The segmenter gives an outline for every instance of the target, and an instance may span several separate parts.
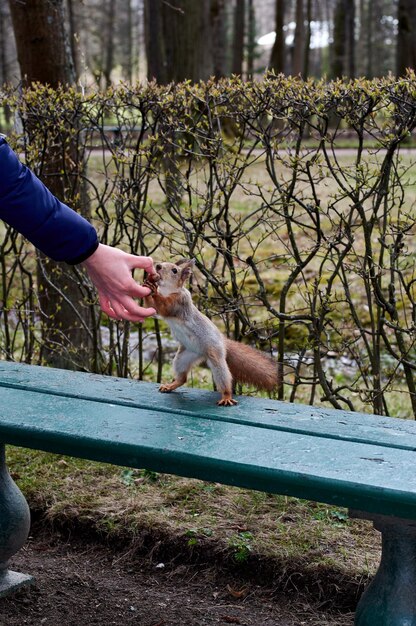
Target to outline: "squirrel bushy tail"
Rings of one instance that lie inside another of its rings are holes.
[[[235,381],[252,385],[259,389],[271,391],[278,385],[278,377],[276,364],[270,357],[256,349],[241,343],[226,338],[226,360],[232,376]]]

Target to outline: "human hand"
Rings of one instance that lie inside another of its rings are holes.
[[[151,290],[147,287],[139,286],[133,278],[132,271],[135,267],[143,269],[151,275],[154,273],[153,262],[150,257],[131,255],[120,250],[100,243],[97,249],[83,264],[98,293],[100,308],[110,317],[116,319],[123,319],[135,322],[142,322],[144,318],[156,314],[155,309],[141,307],[132,299],[148,296]]]

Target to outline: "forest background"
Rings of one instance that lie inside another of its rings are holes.
[[[404,417],[416,417],[416,256],[414,251],[416,186],[414,136],[416,121],[416,8],[413,0],[145,0],[37,0],[0,2],[0,131],[53,192],[93,222],[103,242],[157,258],[195,257],[198,270],[191,285],[194,300],[227,334],[271,353],[283,375],[276,398]],[[161,561],[166,544],[189,556],[213,554],[217,569],[220,556],[257,573],[259,563],[271,562],[269,579],[286,594],[291,579],[298,598],[305,578],[312,581],[314,600],[338,599],[341,582],[353,582],[349,609],[378,562],[374,536],[340,509],[132,470],[124,470],[12,448],[8,459],[33,509],[56,527],[94,529],[102,536],[131,541],[138,551],[155,551]],[[0,234],[0,355],[3,359],[54,365],[155,381],[168,376],[175,347],[158,320],[141,325],[118,323],[101,316],[92,287],[81,271],[50,262],[4,224]],[[210,374],[202,370],[189,384],[211,386]],[[320,614],[312,624],[339,623]]]
[[[162,0],[69,0],[55,4],[63,10],[76,74],[85,88],[92,87],[106,88],[122,80],[131,82],[154,78],[160,83],[185,80],[207,80],[211,75],[217,78],[237,74],[247,78],[260,78],[267,68],[293,75],[334,78],[345,76],[349,78],[385,76],[389,71],[401,76],[407,67],[414,67],[416,55],[416,9],[412,0],[223,0],[177,0],[173,3]],[[0,83],[19,81],[20,73],[8,0],[0,0]],[[31,2],[34,14],[49,5],[47,0]],[[48,27],[48,22],[41,24],[35,19],[36,29]],[[19,29],[15,37],[25,36]],[[59,31],[55,31],[55,38],[59,39]]]

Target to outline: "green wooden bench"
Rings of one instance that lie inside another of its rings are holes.
[[[30,581],[30,577],[9,570],[7,562],[25,542],[29,529],[29,514],[26,502],[7,472],[4,456],[4,443],[137,468],[142,468],[307,499],[348,507],[353,515],[373,520],[383,537],[383,552],[379,571],[360,601],[356,614],[356,624],[362,626],[415,626],[416,619],[416,422],[279,402],[265,399],[242,397],[237,407],[224,408],[215,406],[216,394],[184,387],[172,394],[159,394],[155,384],[4,362],[0,362],[0,439],[3,451],[0,476],[0,594],[4,595]]]

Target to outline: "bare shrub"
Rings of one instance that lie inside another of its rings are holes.
[[[222,324],[227,336],[252,343],[274,355],[283,379],[277,394],[281,399],[328,403],[337,408],[364,408],[380,414],[416,414],[415,363],[415,184],[413,152],[406,147],[416,124],[416,77],[411,73],[403,79],[323,83],[270,75],[261,82],[243,83],[237,78],[191,85],[119,87],[102,94],[82,95],[69,89],[54,91],[39,86],[18,96],[3,91],[1,103],[21,119],[23,130],[8,139],[46,183],[59,175],[61,199],[89,216],[98,229],[102,242],[159,259],[195,257],[198,271],[191,288],[199,308]],[[71,298],[73,316],[87,327],[89,348],[81,363],[79,339],[74,338],[65,348],[76,367],[125,376],[162,377],[163,345],[158,320],[141,327],[101,319],[90,285],[79,269],[70,275],[79,295]],[[52,315],[42,310],[31,247],[5,226],[0,259],[2,275],[1,348],[4,358],[40,362]],[[153,327],[158,360],[151,366],[143,344]],[[54,149],[61,155],[59,172],[43,171],[46,154]],[[57,278],[46,268],[47,280],[54,285]]]

